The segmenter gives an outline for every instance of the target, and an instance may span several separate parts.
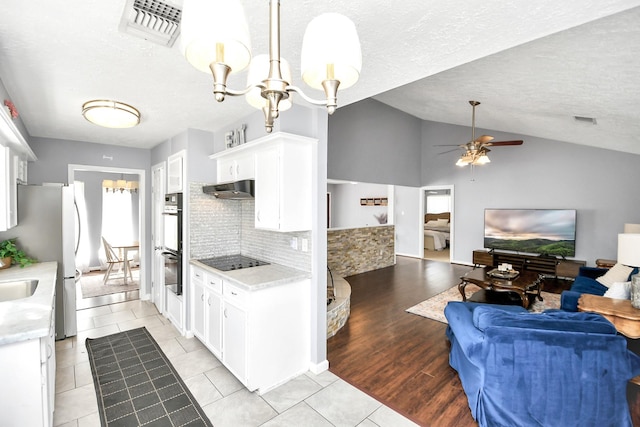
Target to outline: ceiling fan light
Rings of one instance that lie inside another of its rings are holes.
[[[464,157],[459,158],[457,162],[456,161],[456,166],[463,167],[468,165],[470,163]]]
[[[483,154],[479,156],[473,163],[477,165],[483,165],[491,162],[490,161],[489,157],[485,154]]]
[[[128,128],[136,126],[140,123],[140,114],[138,110],[130,105],[115,101],[109,100],[92,100],[83,104],[82,109],[82,114],[89,122],[103,127],[112,128]]]
[[[355,25],[349,18],[337,13],[325,13],[313,19],[308,25],[304,35],[301,56],[301,68],[303,80],[313,88],[323,90],[322,82],[326,80],[338,80],[340,84],[339,89],[345,89],[356,83],[359,78],[362,62],[362,56],[360,43]]]
[[[268,76],[270,67],[269,56],[265,54],[261,54],[252,58],[247,77],[247,86],[251,86],[262,82]],[[245,95],[245,98],[250,105],[261,110],[267,105],[267,101],[261,94],[261,89],[256,86]],[[284,58],[280,58],[280,66],[282,77],[288,84],[292,84],[292,76],[289,63]],[[292,107],[292,93],[289,93],[288,98],[284,98],[279,102],[278,107],[279,111],[286,111]]]
[[[184,0],[181,21],[181,51],[189,63],[202,72],[210,73],[210,64],[217,62],[226,64],[234,72],[241,71],[249,65],[251,58],[251,47],[249,30],[243,7],[239,0]]]

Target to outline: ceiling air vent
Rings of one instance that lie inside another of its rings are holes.
[[[574,116],[575,121],[583,123],[591,124],[596,125],[597,123],[596,119],[591,117],[581,116]]]
[[[172,47],[180,33],[180,29],[181,9],[166,3],[155,0],[127,0],[119,27],[120,31],[130,34],[167,47]]]

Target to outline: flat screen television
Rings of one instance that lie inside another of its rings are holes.
[[[576,224],[577,210],[565,209],[485,209],[484,218],[484,247],[490,249],[503,250],[566,258],[575,256]]]

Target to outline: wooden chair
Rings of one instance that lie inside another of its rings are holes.
[[[130,266],[128,264],[125,268],[125,263],[129,263],[127,259],[123,259],[119,257],[113,248],[106,240],[103,236],[102,239],[108,266],[104,276],[103,283],[106,284],[109,279],[115,265],[120,265],[124,268],[124,272],[128,272],[130,278],[133,282],[133,279]]]

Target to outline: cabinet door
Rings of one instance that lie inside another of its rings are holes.
[[[261,150],[256,154],[255,213],[255,227],[265,229],[278,230],[280,225],[280,179],[279,175],[280,167],[280,151],[279,147],[274,147]]]
[[[246,335],[247,331],[246,318],[246,312],[242,309],[226,301],[224,302],[223,323],[223,361],[225,365],[242,383],[246,383],[247,375],[246,360]]]
[[[235,179],[235,161],[230,158],[225,158],[217,160],[217,182],[222,183],[233,182]]]
[[[237,157],[235,161],[235,180],[255,179],[255,155],[252,153]]]
[[[0,146],[0,231],[6,231],[9,227],[11,212],[11,204],[12,200],[10,186],[11,164],[11,152],[9,148]]]
[[[212,350],[215,355],[219,357],[222,353],[222,297],[219,293],[207,290],[206,295],[207,322],[205,342]]]
[[[170,156],[167,161],[167,193],[183,192],[183,179],[184,157],[184,151],[182,151],[177,153]]]
[[[206,301],[205,303],[206,293],[204,287],[201,282],[192,280],[193,316],[193,333],[199,338],[206,341],[205,328],[205,315]]]
[[[217,183],[224,183],[247,179],[251,179],[255,178],[255,157],[253,153],[247,153],[249,154],[237,155],[218,159],[217,166]]]

